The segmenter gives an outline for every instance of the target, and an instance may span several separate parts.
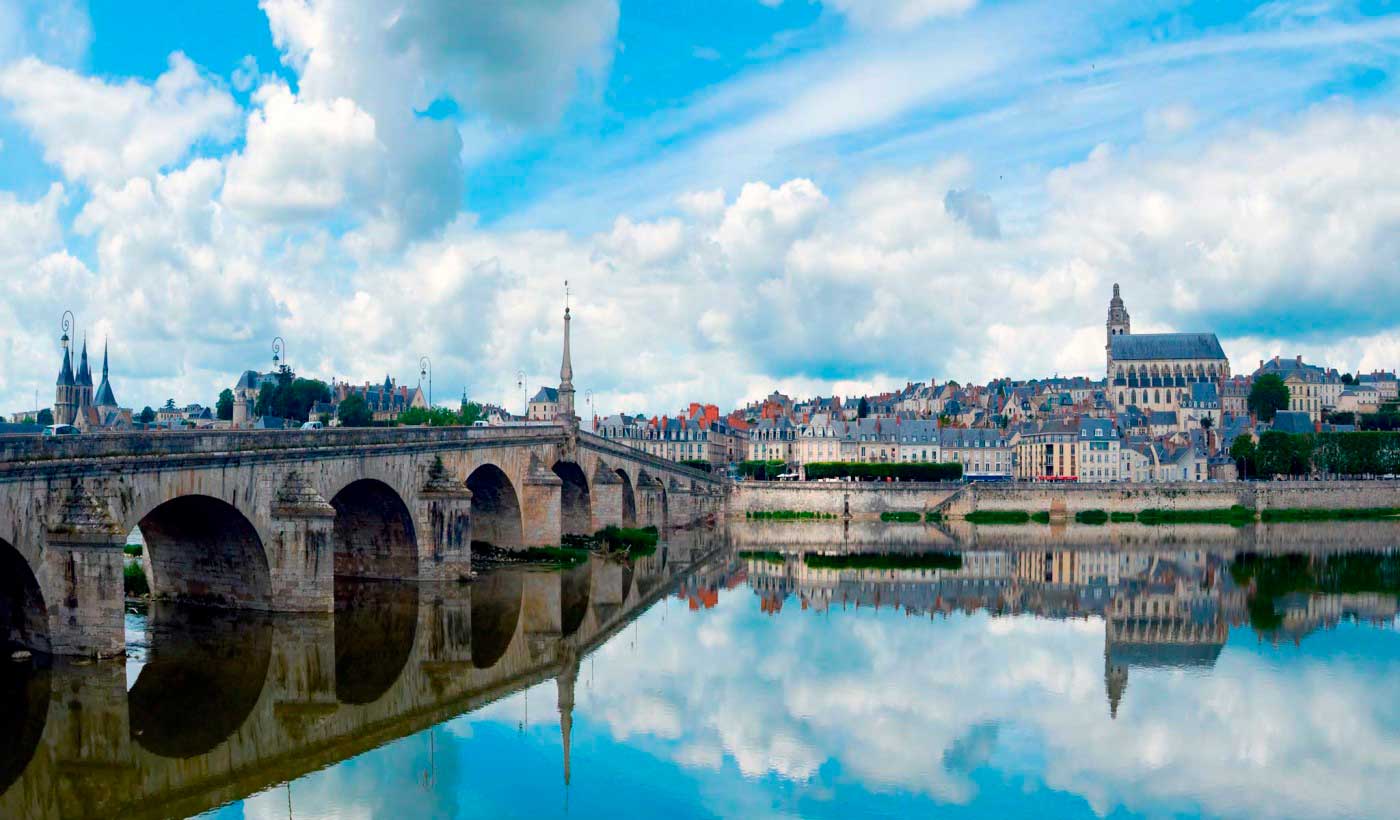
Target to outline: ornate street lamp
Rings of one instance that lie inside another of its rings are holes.
[[[272,342],[273,360],[273,373],[278,372],[281,366],[285,366],[285,343],[281,336],[276,336]]]
[[[432,409],[432,378],[431,363],[429,357],[424,356],[420,358],[420,388],[422,378],[426,378],[428,382],[428,400],[429,408]]]
[[[526,374],[524,370],[518,370],[516,375],[517,381],[517,388],[522,391],[522,399],[524,402],[524,414],[528,417],[528,397],[526,394],[525,382]]]

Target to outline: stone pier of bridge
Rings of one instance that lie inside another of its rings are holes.
[[[594,531],[608,525],[685,528],[716,515],[725,502],[721,482],[711,475],[560,425],[543,424],[517,427],[362,430],[134,433],[52,439],[0,437],[0,638],[8,645],[54,654],[111,655],[123,652],[123,547],[129,534],[139,529],[146,548],[141,560],[155,600],[259,611],[332,612],[338,579],[394,579],[428,583],[470,580],[473,543],[509,550],[558,545],[565,533]]]

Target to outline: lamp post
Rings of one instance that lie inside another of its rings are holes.
[[[426,377],[428,381],[428,401],[430,410],[433,406],[432,395],[432,378],[431,363],[429,357],[422,356],[419,363],[420,369],[420,388],[421,386],[421,378]]]
[[[281,366],[285,366],[285,341],[279,336],[275,336],[272,343],[273,359],[273,373],[279,372]]]
[[[589,407],[590,415],[590,422],[596,430],[596,414],[593,408],[593,391],[589,389],[585,391],[585,398]]]
[[[524,410],[523,413],[528,418],[528,397],[526,396],[525,381],[526,375],[523,370],[518,370],[516,375],[517,381],[517,388],[521,390]]]

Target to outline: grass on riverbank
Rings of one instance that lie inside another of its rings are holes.
[[[746,519],[753,520],[829,520],[837,518],[836,514],[820,512],[785,510],[768,510],[764,511],[746,511]]]
[[[1171,509],[1151,508],[1143,510],[1136,515],[1137,522],[1148,526],[1163,525],[1194,524],[1222,524],[1234,526],[1242,526],[1253,522],[1256,518],[1253,511],[1241,505],[1235,505],[1227,509]]]
[[[1266,509],[1261,512],[1260,520],[1267,523],[1284,522],[1332,521],[1353,520],[1381,520],[1395,518],[1400,515],[1400,508],[1382,507],[1376,508],[1335,509],[1307,508]]]
[[[1110,516],[1106,511],[1098,509],[1092,509],[1076,512],[1074,518],[1077,523],[1096,526],[1106,524],[1110,520]]]
[[[942,522],[944,519],[943,513],[939,511],[930,511],[926,513],[924,518],[926,522],[931,523]]]
[[[137,597],[149,594],[149,584],[142,565],[136,562],[130,562],[125,565],[123,572],[124,591],[126,596]]]
[[[939,552],[919,553],[878,553],[831,555],[808,553],[803,556],[804,563],[810,568],[817,569],[941,569],[956,570],[962,568],[962,558],[959,553]]]
[[[739,551],[738,555],[741,559],[761,562],[779,566],[786,565],[786,557],[781,553],[774,551]]]
[[[919,523],[922,519],[921,513],[909,511],[887,511],[880,514],[880,520],[888,522],[911,523]]]
[[[143,548],[142,544],[136,543],[130,543],[123,546],[123,551],[126,556],[135,557],[141,557],[143,553]]]

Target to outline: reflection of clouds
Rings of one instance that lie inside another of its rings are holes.
[[[944,802],[967,803],[978,795],[969,773],[986,764],[1083,797],[1101,815],[1120,807],[1145,812],[1201,810],[1222,815],[1385,815],[1400,798],[1400,708],[1391,694],[1400,665],[1394,658],[1348,654],[1315,659],[1302,650],[1229,646],[1212,671],[1132,667],[1117,720],[1110,720],[1104,680],[1104,624],[1098,619],[1060,621],[1026,616],[994,618],[982,613],[932,621],[864,610],[826,615],[786,611],[776,617],[762,616],[752,595],[727,592],[715,609],[664,622],[649,615],[636,651],[613,643],[599,650],[592,700],[579,704],[620,738],[651,733],[684,766],[713,769],[721,752],[748,778],[773,775],[819,787],[828,761],[869,790],[922,792]],[[1396,635],[1363,627],[1357,635],[1372,650],[1397,655]]]

